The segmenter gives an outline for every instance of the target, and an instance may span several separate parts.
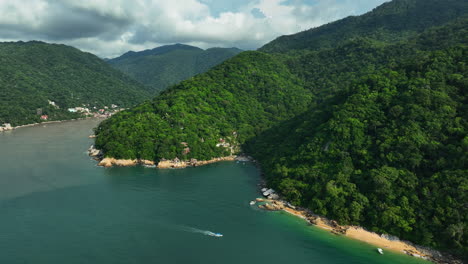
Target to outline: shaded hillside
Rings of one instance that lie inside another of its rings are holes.
[[[106,61],[111,65],[132,77],[145,85],[155,94],[174,84],[206,71],[212,67],[241,52],[241,50],[234,48],[213,48],[205,50],[191,46],[179,44],[175,44],[156,48],[139,52],[128,52],[117,58]]]

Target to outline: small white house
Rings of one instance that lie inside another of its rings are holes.
[[[272,189],[268,189],[267,191],[263,192],[263,196],[268,197],[270,195],[275,193],[276,192]]]
[[[267,198],[273,200],[278,200],[279,199],[279,195],[275,193],[270,194]]]
[[[68,108],[68,111],[72,113],[76,113],[77,111],[77,109],[75,108]]]
[[[48,103],[57,109],[59,109],[59,107],[54,101],[48,100]]]

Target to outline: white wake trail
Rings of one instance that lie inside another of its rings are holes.
[[[217,233],[207,230],[203,230],[191,227],[183,227],[182,229],[188,232],[198,233],[209,236],[216,237],[222,237],[223,235],[219,233]]]

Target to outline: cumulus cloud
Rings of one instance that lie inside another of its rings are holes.
[[[358,15],[388,0],[245,0],[240,1],[230,0],[216,0],[217,8],[212,0],[136,0],[132,1],[121,0],[0,0],[0,40],[40,40],[68,44],[104,57],[111,57],[119,55],[129,50],[139,50],[174,43],[183,43],[195,45],[205,48],[214,46],[229,47],[238,47],[244,49],[255,49],[281,35],[290,34],[323,24],[350,15]],[[222,6],[230,8],[223,11]]]

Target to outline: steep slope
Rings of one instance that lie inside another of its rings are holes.
[[[351,81],[343,91],[299,116],[278,125],[247,143],[246,149],[260,161],[271,186],[278,189],[287,199],[296,204],[308,207],[318,214],[326,215],[344,224],[356,224],[363,225],[377,232],[388,233],[425,245],[454,251],[462,255],[467,253],[468,238],[466,234],[468,210],[466,206],[468,185],[467,147],[468,117],[467,99],[468,85],[467,71],[468,53],[467,34],[448,35],[447,32],[456,32],[456,28],[468,29],[468,19],[460,23],[437,29],[421,36],[417,42],[407,47],[401,45],[387,47],[391,54],[393,49],[413,51],[428,41],[429,37],[440,35],[447,37],[445,43],[441,38],[437,42],[441,47],[433,51],[420,49],[415,55],[409,56],[397,63],[388,63],[385,67]]]
[[[305,49],[316,50],[335,47],[355,37],[366,37],[385,42],[397,42],[408,38],[422,32],[427,29],[434,26],[441,25],[468,13],[468,2],[460,0],[395,0],[384,4],[376,8],[372,11],[361,16],[351,16],[344,19],[302,32],[287,36],[282,36],[264,46],[260,50],[264,52],[278,52],[282,53]]]
[[[41,117],[36,113],[38,108],[42,109],[42,113],[49,115],[49,120],[66,119],[78,116],[65,111],[69,107],[86,105],[100,107],[113,104],[123,107],[130,107],[150,96],[144,87],[114,69],[92,54],[82,52],[77,49],[63,45],[48,44],[34,41],[32,42],[0,43],[0,123],[11,123],[15,126],[25,124],[39,122]],[[58,108],[49,104],[49,100],[55,102]]]
[[[139,52],[128,52],[120,57],[106,61],[116,68],[120,70],[149,87],[155,94],[174,84],[198,74],[206,71],[212,67],[241,52],[241,50],[234,48],[214,48],[206,50],[191,46],[179,44],[175,44],[156,48]]]
[[[183,82],[163,92],[151,102],[147,102],[127,111],[122,112],[103,122],[96,130],[97,137],[96,146],[104,151],[106,156],[118,158],[155,160],[180,158],[186,160],[193,158],[204,160],[231,154],[231,146],[235,152],[238,145],[276,123],[292,117],[305,110],[311,99],[310,92],[301,87],[301,83],[281,62],[269,55],[257,52],[244,52],[205,73]]]
[[[243,53],[207,72],[170,89],[154,100],[108,120],[97,129],[97,145],[104,150],[107,156],[119,158],[188,159],[206,159],[231,154],[223,144],[238,145],[261,162],[269,185],[276,188],[293,203],[311,208],[316,212],[333,218],[344,224],[359,224],[376,231],[396,235],[421,244],[449,250],[461,255],[467,255],[467,187],[467,102],[466,95],[468,84],[466,77],[468,22],[465,11],[452,13],[454,5],[462,8],[466,1],[430,1],[428,6],[435,22],[420,35],[411,28],[412,23],[417,24],[419,9],[411,9],[399,18],[408,23],[410,30],[381,31],[382,37],[377,38],[356,24],[344,22],[334,30],[341,32],[343,28],[365,33],[342,39],[334,45],[317,48],[309,42],[299,49],[307,39],[292,40],[293,47],[283,51],[287,54],[254,52]],[[422,0],[396,0],[383,7],[422,5]],[[365,14],[389,22],[383,9],[376,9],[375,13]],[[447,12],[453,14],[452,20],[445,25]],[[399,34],[406,37],[393,40]]]

